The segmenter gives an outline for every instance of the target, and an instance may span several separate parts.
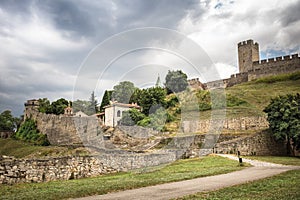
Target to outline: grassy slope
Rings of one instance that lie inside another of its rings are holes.
[[[83,148],[71,149],[66,148],[68,147],[46,146],[48,147],[42,146],[36,146],[29,143],[17,140],[11,139],[1,139],[0,137],[0,155],[13,156],[17,158],[27,158],[36,157],[53,156],[58,157],[58,156],[79,155],[85,155],[89,154],[88,150],[87,150]]]
[[[162,168],[155,168],[147,172],[140,173],[141,171],[104,175],[99,177],[65,181],[55,181],[46,183],[30,184],[19,184],[11,186],[5,185],[0,185],[0,189],[1,199],[61,199],[79,197],[98,194],[103,194],[114,191],[136,188],[170,182],[208,176],[225,173],[242,169],[245,168],[239,166],[237,162],[216,156],[210,156],[199,159],[180,160]]]
[[[226,118],[235,118],[255,116],[265,116],[263,110],[269,103],[271,99],[281,95],[300,93],[300,73],[299,73],[281,75],[264,78],[249,82],[233,86],[225,89],[227,97],[229,96],[234,97],[241,100],[246,101],[246,104],[238,105],[240,106],[227,107],[226,112]],[[177,116],[177,120],[171,124],[166,125],[168,129],[175,131],[178,129],[179,123],[181,119],[180,116]],[[211,111],[200,111],[200,119],[211,119]],[[194,119],[199,116],[199,112],[190,111],[186,116],[188,116],[188,119]],[[173,125],[176,123],[177,127]]]
[[[227,89],[226,92],[248,102],[251,106],[251,107],[247,109],[251,110],[253,109],[257,110],[257,114],[262,113],[263,109],[268,105],[271,99],[277,96],[300,92],[300,80],[294,80],[296,81],[288,80],[287,81],[283,81],[272,83],[261,83],[251,82],[234,86]],[[244,109],[239,107],[235,109]]]

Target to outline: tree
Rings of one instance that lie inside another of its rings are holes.
[[[104,112],[104,107],[110,104],[112,93],[114,91],[105,90],[105,92],[102,99],[100,107],[100,112]]]
[[[140,121],[144,119],[146,116],[142,113],[136,109],[134,108],[127,111],[124,111],[122,116],[122,120],[121,118],[120,122],[123,126],[124,125],[131,126],[136,124]]]
[[[124,81],[122,82],[121,82],[117,85],[113,87],[112,100],[117,101],[121,103],[130,103],[130,99],[132,95],[136,89],[133,83],[128,81]]]
[[[97,113],[98,109],[97,107],[98,103],[96,97],[94,93],[94,90],[91,94],[89,101],[88,110],[86,114],[91,115]]]
[[[165,103],[166,91],[164,88],[158,87],[151,87],[153,88],[149,88],[140,90],[139,89],[135,91],[132,97],[131,102],[135,102],[139,104],[138,105],[142,107],[143,110],[142,111],[144,114],[148,116],[150,112],[151,113],[154,113],[156,110],[157,109],[162,106],[165,106],[166,102]]]
[[[289,94],[285,96],[280,96],[272,99],[270,103],[264,110],[267,114],[270,128],[276,139],[285,140],[287,145],[287,154],[294,154],[295,147],[298,150],[300,146],[300,94],[293,95]]]
[[[51,108],[49,113],[55,114],[57,115],[64,114],[64,109],[69,105],[69,101],[65,100],[67,99],[61,98],[59,99],[58,100],[51,103]]]
[[[77,100],[72,102],[72,104],[73,112],[75,113],[79,111],[81,111],[87,114],[89,106],[90,106],[90,102],[85,100],[78,100],[80,99]]]
[[[13,131],[17,128],[16,123],[16,118],[13,117],[10,110],[7,110],[3,111],[0,115],[0,130],[3,131]]]
[[[165,78],[165,86],[167,89],[169,94],[173,92],[175,93],[183,91],[187,88],[188,84],[187,79],[187,75],[180,70],[176,70],[178,71],[168,71],[168,73]]]
[[[47,98],[43,98],[38,100],[39,102],[39,112],[46,113],[51,113],[51,106],[50,102]]]

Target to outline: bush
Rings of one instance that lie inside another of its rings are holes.
[[[36,123],[34,120],[30,119],[26,119],[26,121],[21,125],[19,129],[14,136],[14,138],[20,140],[32,143],[36,145],[45,146],[51,145],[50,144],[47,138],[47,135],[40,133],[37,128]]]
[[[206,90],[200,90],[196,93],[197,99],[198,97],[199,111],[201,111],[211,110],[211,101],[210,92]]]
[[[230,94],[228,94],[226,98],[227,102],[227,107],[231,107],[243,105],[249,104],[247,102],[243,100],[238,98],[239,97],[233,96]]]
[[[179,102],[179,101],[176,95],[174,94],[169,95],[171,96],[170,99],[169,98],[166,102],[166,108],[175,107]]]

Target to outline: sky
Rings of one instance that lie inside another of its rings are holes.
[[[248,39],[252,39],[260,44],[260,53],[261,59],[296,53],[300,52],[300,0],[281,1],[271,0],[214,0],[210,1],[200,0],[53,0],[0,0],[0,111],[11,110],[15,116],[21,115],[24,109],[24,102],[28,99],[48,98],[52,101],[62,97],[69,100],[84,99],[89,99],[91,92],[94,91],[100,103],[104,91],[125,80],[132,81],[137,87],[149,87],[155,84],[158,76],[164,83],[164,78],[168,70],[181,70],[187,74],[189,78],[199,78],[204,82],[219,78],[226,78],[234,73],[238,73],[237,58],[237,43]]]

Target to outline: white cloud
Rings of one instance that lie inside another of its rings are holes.
[[[286,8],[296,2],[296,0],[287,2],[278,0],[276,1],[270,0],[262,1],[256,0],[248,1],[244,0],[240,1],[219,1],[215,0],[205,5],[206,11],[200,18],[192,18],[190,14],[180,21],[178,28],[181,32],[186,34],[200,45],[201,45],[215,63],[222,64],[223,66],[227,65],[229,71],[233,71],[229,68],[237,67],[237,43],[244,40],[253,39],[260,43],[261,50],[277,48],[283,50],[290,50],[299,47],[300,39],[299,35],[300,31],[299,21],[292,24],[284,28],[282,24],[282,14]],[[219,5],[218,9],[215,7]]]

